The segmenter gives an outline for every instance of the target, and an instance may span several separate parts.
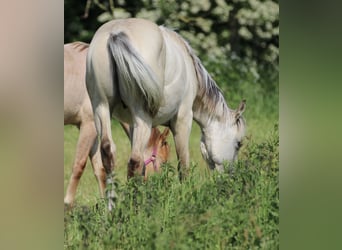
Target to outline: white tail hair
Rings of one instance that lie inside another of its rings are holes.
[[[159,109],[162,98],[162,90],[161,85],[157,83],[157,78],[151,68],[146,64],[142,58],[131,44],[127,35],[123,31],[115,34],[110,34],[108,41],[108,48],[114,69],[113,71],[113,79],[119,81],[115,84],[119,84],[119,89],[123,92],[135,96],[133,97],[143,96],[146,102],[144,106],[151,115],[155,116]],[[123,80],[125,82],[121,83],[119,79]],[[120,97],[124,99],[123,95]]]

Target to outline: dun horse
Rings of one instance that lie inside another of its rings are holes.
[[[100,150],[96,138],[97,134],[94,121],[92,108],[88,94],[86,90],[85,79],[86,57],[89,45],[81,42],[76,42],[64,45],[64,124],[71,124],[77,126],[80,131],[72,173],[64,200],[65,204],[73,204],[77,187],[85,167],[89,155],[91,161],[94,173],[98,183],[101,197],[103,198],[106,184],[106,173],[102,163]],[[166,128],[162,134],[156,127],[152,132],[148,146],[144,151],[144,156],[146,168],[143,174],[146,179],[149,172],[158,171],[160,164],[167,161],[169,153],[169,146],[166,141],[169,132]],[[115,145],[111,140],[111,152],[114,165],[115,153]],[[129,136],[129,124],[120,123],[128,136]]]
[[[245,101],[242,101],[236,110],[230,109],[224,99],[223,95],[187,42],[175,32],[146,20],[131,18],[111,21],[101,26],[95,34],[91,42],[87,58],[86,83],[95,116],[95,124],[101,140],[100,144],[104,166],[109,172],[113,169],[113,160],[110,121],[112,116],[131,125],[132,131],[131,143],[132,147],[130,159],[128,165],[128,175],[131,176],[136,170],[140,171],[144,164],[143,153],[149,139],[151,128],[158,125],[164,125],[170,127],[175,141],[176,151],[179,161],[179,172],[181,180],[186,175],[189,164],[189,137],[193,119],[197,122],[201,129],[202,135],[200,148],[203,156],[211,169],[222,171],[224,162],[229,162],[235,160],[245,131],[245,122],[242,114],[245,109]]]

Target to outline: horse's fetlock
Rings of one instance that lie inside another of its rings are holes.
[[[134,169],[139,167],[139,161],[140,163],[139,159],[134,158],[130,158],[129,162],[128,164],[130,168]]]
[[[140,167],[140,158],[136,157],[131,157],[128,163],[128,176],[130,177],[134,176],[134,172]]]

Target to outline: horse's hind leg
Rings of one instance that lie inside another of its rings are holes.
[[[68,186],[64,200],[64,203],[71,205],[74,201],[75,196],[77,187],[80,179],[83,173],[91,147],[94,143],[96,136],[96,134],[89,135],[87,132],[93,125],[88,123],[84,125],[82,124],[80,128],[80,132],[76,150],[76,154],[73,166],[72,173]]]
[[[106,177],[107,183],[105,183],[109,185],[106,191],[106,195],[108,199],[108,208],[110,212],[115,205],[114,202],[115,197],[115,193],[113,183],[112,172],[114,168],[115,164],[115,160],[116,148],[112,138],[111,129],[111,118],[109,110],[108,104],[104,103],[96,105],[95,106],[93,102],[93,108],[95,112],[95,119],[96,129],[100,137],[100,150],[102,162],[106,173]]]
[[[116,148],[112,138],[111,127],[111,117],[109,111],[109,107],[104,105],[99,105],[95,112],[95,120],[96,126],[98,133],[100,136],[100,149],[102,162],[104,167],[107,174],[110,175],[114,168],[115,164],[115,160]]]
[[[98,183],[100,195],[101,198],[104,198],[104,196],[106,185],[106,173],[102,163],[101,154],[99,144],[97,139],[95,139],[92,147],[89,154],[89,157],[91,160],[93,171]],[[95,138],[97,135],[95,125],[94,125],[91,133],[95,135]]]

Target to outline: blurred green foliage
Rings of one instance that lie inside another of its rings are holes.
[[[155,22],[160,25],[164,25],[175,30],[188,40],[191,45],[206,66],[219,63],[227,66],[226,72],[236,75],[231,78],[236,79],[250,77],[252,81],[265,84],[274,91],[274,84],[278,85],[279,43],[279,9],[278,0],[199,0],[195,1],[187,0],[90,0],[82,2],[71,0],[65,0],[65,21],[64,28],[65,32],[64,43],[80,40],[89,43],[97,28],[103,23],[113,19],[132,17],[144,18]],[[214,68],[210,73],[217,73]]]

